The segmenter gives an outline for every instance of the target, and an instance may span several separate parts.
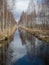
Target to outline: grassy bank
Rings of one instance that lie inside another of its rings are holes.
[[[8,28],[3,31],[5,32],[0,31],[0,41],[2,41],[6,39],[7,37],[7,39],[12,36],[13,36],[13,35],[15,32],[17,28],[15,24],[14,26],[10,28],[9,26]]]
[[[36,28],[29,28],[21,26],[18,28],[20,28],[32,34],[36,37],[41,40],[49,43],[49,30],[40,30]]]

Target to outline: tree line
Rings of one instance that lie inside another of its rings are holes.
[[[13,14],[9,8],[7,2],[7,0],[0,0],[0,31],[4,31],[4,29],[8,29],[6,28],[11,27],[15,25],[16,23],[16,22],[14,18]]]
[[[33,28],[44,29],[49,29],[49,0],[44,0],[44,2],[43,3],[39,3],[38,0],[37,1],[36,5],[34,1],[35,0],[32,0],[29,4],[27,12],[22,12],[22,14],[19,21],[19,25],[20,23],[21,25]]]

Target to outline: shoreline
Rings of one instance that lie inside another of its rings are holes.
[[[0,47],[2,47],[2,44],[5,40],[5,42],[9,40],[10,38],[10,41],[13,37],[16,30],[17,30],[17,26],[15,24],[10,31],[9,33],[9,28],[5,31],[3,32],[5,33],[1,33],[0,36]]]
[[[40,40],[44,41],[48,43],[49,43],[49,35],[46,34],[48,34],[47,31],[35,29],[30,28],[21,26],[18,28],[20,28],[30,33],[34,36]]]

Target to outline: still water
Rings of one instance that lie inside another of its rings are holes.
[[[0,65],[49,65],[48,61],[49,63],[49,44],[43,41],[41,41],[36,38],[31,34],[23,30],[20,29],[16,31],[14,35],[14,37],[11,42],[7,42],[9,43],[7,48],[5,48],[6,51],[3,50],[3,54],[2,52],[3,56],[2,57],[3,59],[2,60],[0,59],[1,60]],[[0,54],[1,56],[1,51]],[[2,63],[1,64],[1,62],[2,62]]]

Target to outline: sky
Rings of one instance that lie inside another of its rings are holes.
[[[27,11],[29,3],[31,0],[15,0],[15,3],[14,14],[15,19],[18,21],[21,15],[22,11]],[[35,3],[38,1],[38,2],[42,2],[43,0],[34,0]],[[37,7],[36,6],[36,8],[37,8]],[[33,1],[33,0],[32,0],[32,1]]]
[[[7,0],[9,3],[8,4],[10,9],[14,8],[13,10],[14,16],[16,20],[17,21],[18,21],[20,17],[22,12],[25,11],[26,12],[28,8],[28,6],[30,2],[30,1],[34,1],[32,0],[9,0],[11,1]],[[37,3],[37,1],[40,3],[42,3],[46,0],[38,0],[34,0],[35,4]],[[11,5],[13,5],[12,2],[13,1],[14,1],[14,7]],[[37,6],[36,6],[36,10],[38,10]],[[13,8],[11,8],[11,7],[12,7]]]
[[[13,11],[12,11],[14,14],[15,19],[18,21],[20,17],[22,12],[25,11],[27,11],[28,5],[30,1],[31,0],[11,0],[7,0],[8,4],[7,2],[8,6],[8,9],[12,10],[13,8]],[[13,5],[13,1],[14,1],[14,7]]]
[[[17,21],[18,21],[21,15],[22,11],[26,12],[28,7],[28,5],[30,1],[31,0],[15,0],[15,4],[14,11],[14,16]]]

